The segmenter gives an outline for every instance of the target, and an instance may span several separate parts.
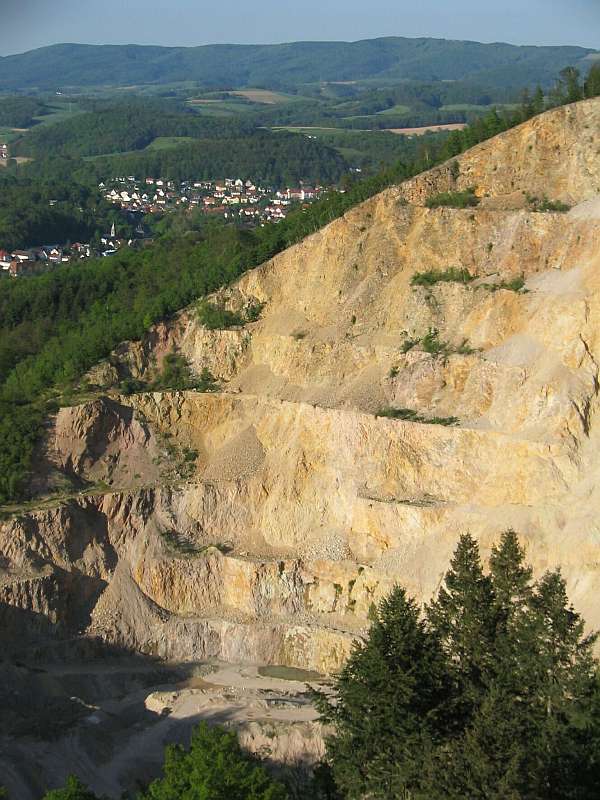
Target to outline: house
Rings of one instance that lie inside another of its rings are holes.
[[[12,260],[16,260],[23,263],[27,261],[34,260],[35,256],[32,251],[16,250],[11,253]]]
[[[22,261],[15,258],[12,260],[8,270],[11,277],[20,277],[34,274],[39,270],[38,262],[31,260],[26,260]]]
[[[91,255],[91,248],[89,244],[77,243],[76,241],[71,247],[72,253],[76,255],[80,258],[89,258]]]
[[[39,250],[38,257],[43,261],[54,263],[60,263],[63,258],[63,249],[56,245],[45,245]]]

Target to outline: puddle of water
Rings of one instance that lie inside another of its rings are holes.
[[[258,668],[258,673],[261,677],[302,682],[323,682],[326,678],[318,672],[285,666],[263,666]]]

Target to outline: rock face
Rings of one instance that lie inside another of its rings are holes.
[[[236,310],[257,302],[264,304],[261,320],[236,330],[206,331],[192,309],[153,329],[143,342],[123,344],[98,374],[143,377],[174,347],[200,372],[205,366],[219,379],[221,390],[213,394],[175,391],[98,399],[61,412],[47,442],[51,462],[85,486],[103,479],[111,488],[14,516],[0,528],[1,606],[33,613],[45,624],[32,627],[32,638],[94,635],[125,648],[174,660],[222,660],[286,665],[328,672],[340,668],[354,640],[368,625],[369,609],[399,581],[421,600],[435,593],[460,532],[469,531],[480,540],[484,555],[508,526],[518,531],[536,572],[561,566],[573,602],[592,626],[600,624],[598,547],[600,299],[600,168],[593,136],[600,121],[599,100],[554,110],[478,147],[446,165],[386,191],[246,276],[214,299]],[[431,194],[469,187],[483,199],[479,207],[463,210],[425,207]],[[416,273],[453,267],[469,270],[472,281],[421,286],[411,283]],[[536,213],[526,209],[526,194],[573,204],[571,213]],[[192,453],[187,470],[164,468],[164,448],[171,454]],[[416,411],[420,422],[377,415],[390,408]],[[5,646],[19,648],[19,639],[8,625]]]

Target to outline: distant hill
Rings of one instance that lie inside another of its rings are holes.
[[[537,83],[547,86],[564,66],[573,65],[586,69],[596,51],[575,46],[553,47],[516,46],[502,43],[487,44],[426,38],[389,37],[355,42],[301,42],[273,45],[210,45],[190,48],[178,47],[59,44],[0,59],[0,91],[31,90],[52,90],[83,87],[172,84],[191,81],[207,88],[236,87],[292,88],[320,81],[375,81],[383,85],[405,79],[434,80],[466,80],[504,87],[520,87]]]

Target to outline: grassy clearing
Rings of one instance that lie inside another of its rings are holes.
[[[484,113],[489,111],[489,106],[484,106],[482,105],[465,103],[463,104],[458,103],[456,104],[451,104],[445,105],[440,108],[440,111],[449,112],[475,112],[475,113],[479,112]]]
[[[49,113],[34,118],[39,125],[48,125],[63,121],[77,115],[87,113],[85,110],[80,108],[76,101],[58,101],[49,104]]]
[[[417,136],[423,135],[430,132],[438,132],[462,130],[467,127],[466,123],[450,123],[448,124],[435,124],[427,126],[399,128],[392,128],[386,129],[390,132],[398,135]]]
[[[9,144],[15,141],[20,138],[21,134],[20,132],[16,132],[13,128],[0,128],[0,144]]]
[[[261,89],[245,89],[231,92],[232,95],[238,96],[246,99],[254,103],[272,105],[293,102],[297,99],[292,96],[279,92]]]
[[[374,116],[399,115],[404,114],[408,114],[411,112],[411,108],[408,106],[399,104],[392,107],[376,113]]]
[[[160,150],[171,149],[180,145],[194,141],[193,137],[158,137],[144,149],[149,150]]]
[[[353,133],[364,133],[368,131],[362,131],[347,129],[342,129],[338,127],[322,127],[300,126],[275,126],[270,129],[276,131],[286,131],[296,133],[302,133],[308,135],[322,135],[336,133],[352,134]]]

